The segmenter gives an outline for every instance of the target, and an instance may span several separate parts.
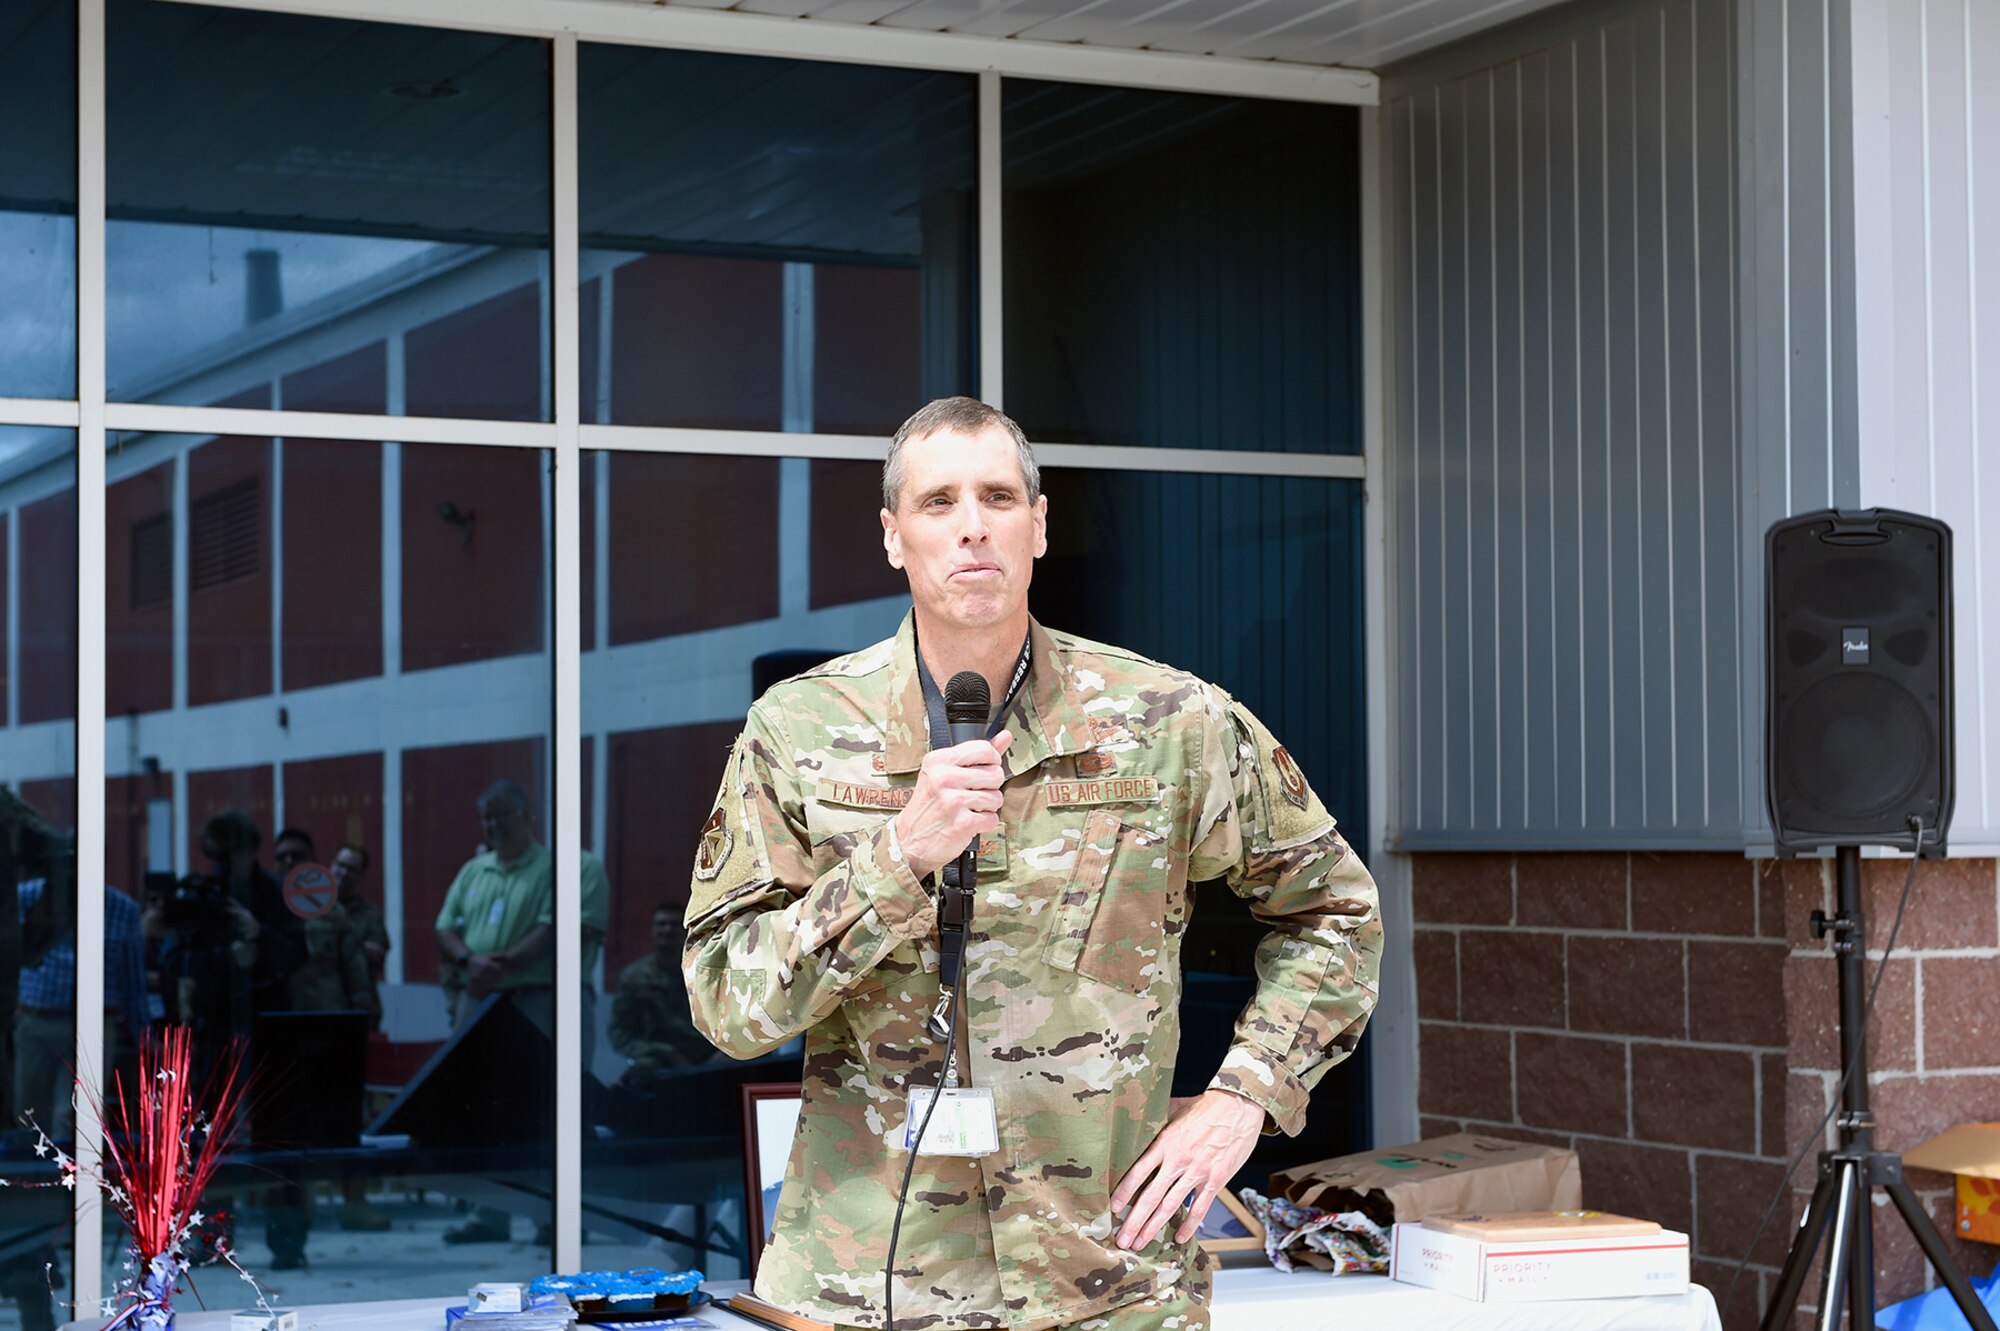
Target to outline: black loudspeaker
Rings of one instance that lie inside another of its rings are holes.
[[[1936,519],[1885,509],[1825,510],[1781,520],[1766,533],[1767,796],[1780,855],[1838,845],[1882,845],[1941,856],[1953,805],[1953,716],[1950,529]],[[1923,822],[1919,846],[1911,820]]]

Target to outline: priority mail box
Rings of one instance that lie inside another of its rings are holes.
[[[1690,1252],[1687,1235],[1663,1229],[1651,1234],[1617,1233],[1596,1237],[1571,1237],[1500,1240],[1400,1221],[1393,1230],[1390,1274],[1393,1279],[1483,1302],[1521,1302],[1683,1294],[1688,1289]]]

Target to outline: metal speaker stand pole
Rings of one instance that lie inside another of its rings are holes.
[[[1843,845],[1836,848],[1838,911],[1831,919],[1814,910],[1810,922],[1815,938],[1831,933],[1838,966],[1841,1066],[1849,1070],[1836,1123],[1838,1146],[1820,1153],[1817,1182],[1804,1218],[1785,1260],[1775,1295],[1760,1324],[1761,1331],[1789,1331],[1808,1269],[1824,1238],[1827,1242],[1817,1319],[1818,1331],[1839,1331],[1844,1310],[1854,1331],[1874,1329],[1874,1269],[1871,1222],[1873,1189],[1883,1188],[1974,1331],[1996,1331],[1995,1323],[1949,1255],[1935,1227],[1904,1179],[1900,1155],[1873,1148],[1873,1119],[1868,1107],[1868,1071],[1863,1047],[1864,965],[1865,936],[1861,906],[1859,846]]]

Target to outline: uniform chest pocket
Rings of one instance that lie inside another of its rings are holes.
[[[1166,838],[1158,832],[1125,824],[1111,809],[1094,809],[1086,822],[1073,878],[1060,897],[1046,956],[1051,966],[1081,974],[1130,993],[1144,993],[1166,975],[1170,962],[1168,939],[1180,932],[1168,919],[1173,876]]]
[[[836,864],[847,859],[895,814],[895,810],[862,810],[824,803],[815,802],[807,804],[807,824],[812,843],[814,877],[824,874]]]

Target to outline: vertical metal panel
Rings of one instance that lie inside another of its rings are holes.
[[[1567,35],[1543,26],[1458,47],[1385,74],[1392,323],[1398,335],[1387,441],[1401,599],[1396,653],[1413,684],[1400,698],[1404,758],[1398,834],[1407,847],[1741,844],[1740,719],[1735,330],[1734,138],[1730,92],[1736,39],[1729,0],[1616,0],[1574,10]]]
[[[1492,273],[1492,462],[1495,547],[1489,571],[1495,631],[1491,688],[1496,759],[1492,790],[1494,827],[1524,824],[1526,813],[1526,590],[1532,576],[1527,548],[1524,506],[1528,446],[1521,424],[1524,417],[1522,339],[1526,313],[1523,288],[1522,167],[1520,156],[1520,67],[1508,64],[1492,71],[1489,82],[1489,148],[1492,164],[1490,269]],[[1517,568],[1517,577],[1502,578],[1503,568]]]
[[[1955,534],[1957,800],[1950,841],[1955,852],[2000,847],[2000,804],[1992,785],[2000,736],[1993,717],[1993,675],[2000,666],[2000,618],[1987,613],[1990,593],[2000,578],[2000,544],[1987,536],[1980,521],[2000,497],[2000,466],[1993,463],[2000,361],[1992,311],[2000,308],[2000,93],[1990,72],[2000,66],[2000,12],[1987,0],[1851,0],[1856,253],[1854,326],[1858,344],[1859,502],[1931,513],[1951,524]]]
[[[1416,798],[1405,802],[1412,823],[1424,826],[1449,823],[1444,795],[1446,769],[1452,759],[1450,734],[1444,717],[1446,649],[1443,632],[1447,599],[1444,593],[1443,375],[1444,321],[1442,307],[1442,92],[1434,87],[1411,99],[1413,175],[1411,305],[1412,357],[1399,371],[1409,377],[1411,404],[1404,435],[1389,445],[1398,461],[1407,445],[1410,468],[1410,484],[1403,486],[1414,553],[1409,569],[1414,633],[1407,655],[1417,679],[1415,760],[1407,770],[1417,781]]]
[[[1544,51],[1526,59],[1517,72],[1516,160],[1520,171],[1514,220],[1519,281],[1519,313],[1516,362],[1520,413],[1516,423],[1521,445],[1520,525],[1524,575],[1520,584],[1522,647],[1520,815],[1523,826],[1553,826],[1558,813],[1557,775],[1561,756],[1557,674],[1555,541],[1548,535],[1557,528],[1561,509],[1555,478],[1554,368],[1550,362],[1555,333],[1551,205],[1554,198],[1551,67],[1558,53]]]
[[[1463,290],[1464,424],[1461,438],[1465,576],[1458,620],[1463,650],[1453,652],[1463,671],[1459,688],[1467,745],[1466,762],[1461,766],[1466,802],[1462,807],[1471,828],[1497,829],[1500,784],[1496,732],[1499,708],[1495,690],[1498,600],[1494,386],[1497,307],[1493,256],[1494,94],[1492,71],[1462,81],[1461,145],[1464,168],[1463,221]]]

